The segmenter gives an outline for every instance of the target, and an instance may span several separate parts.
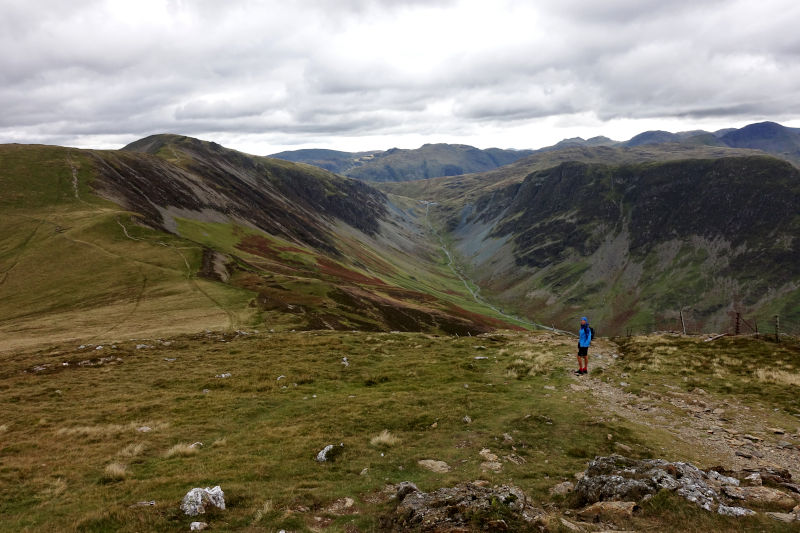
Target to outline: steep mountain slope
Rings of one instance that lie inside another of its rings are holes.
[[[463,205],[473,203],[480,196],[492,193],[513,184],[522,182],[531,173],[553,167],[566,162],[578,162],[617,165],[632,163],[667,161],[690,159],[710,159],[731,156],[764,155],[760,151],[716,146],[698,145],[690,143],[669,143],[657,145],[644,145],[635,147],[615,146],[573,146],[556,150],[541,151],[500,168],[488,172],[418,181],[376,184],[377,187],[386,192],[426,200],[435,200],[444,208],[459,210]]]
[[[439,248],[427,239],[426,229],[412,214],[423,208],[416,203],[398,204],[363,183],[308,166],[243,154],[217,145],[185,137],[162,135],[144,139],[116,152],[16,145],[0,146],[0,286],[0,326],[4,348],[71,338],[106,340],[128,336],[171,334],[212,328],[263,327],[272,329],[305,328],[479,332],[500,324],[497,314],[476,302],[446,264]]]
[[[441,176],[452,176],[489,170],[505,165],[532,153],[532,150],[505,150],[494,148],[483,150],[465,145],[441,144],[426,144],[419,148],[410,150],[394,148],[383,152],[366,152],[352,153],[324,150],[303,150],[283,152],[270,156],[276,158],[306,163],[362,180],[376,182],[418,180]]]
[[[616,165],[569,162],[531,173],[521,182],[510,182],[477,196],[456,212],[452,203],[439,209],[439,215],[451,233],[454,249],[468,266],[473,279],[493,298],[540,321],[563,324],[583,313],[590,313],[610,333],[620,333],[624,326],[650,327],[677,316],[680,309],[688,306],[697,327],[707,330],[729,325],[732,311],[767,314],[774,312],[800,323],[800,171],[786,162],[767,157],[729,157]]]

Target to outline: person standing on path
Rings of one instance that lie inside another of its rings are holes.
[[[588,373],[588,349],[591,343],[592,337],[592,331],[588,323],[588,319],[582,316],[580,325],[579,334],[578,352],[577,356],[579,368],[575,373],[580,375]]]

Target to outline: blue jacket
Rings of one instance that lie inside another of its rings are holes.
[[[592,338],[591,331],[588,324],[588,320],[582,318],[583,321],[584,319],[587,323],[585,327],[583,325],[579,330],[579,347],[589,347],[591,343]]]

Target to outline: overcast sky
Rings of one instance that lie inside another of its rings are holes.
[[[426,142],[454,142],[482,147],[538,148],[568,137],[605,135],[621,141],[649,128],[675,131],[737,127],[764,119],[800,127],[800,2],[794,0],[573,0],[506,1],[415,0],[263,1],[233,0],[0,0],[0,141],[115,148],[152,133],[170,132],[198,137],[252,153],[267,154],[286,149],[321,147],[348,150],[414,148]]]

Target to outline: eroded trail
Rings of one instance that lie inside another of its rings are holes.
[[[628,375],[617,368],[620,355],[617,346],[605,340],[603,347],[590,355],[590,367],[594,373],[574,377],[570,387],[574,392],[587,392],[594,398],[596,408],[606,416],[616,416],[653,429],[666,431],[687,448],[693,450],[708,466],[721,465],[730,470],[757,470],[761,468],[778,468],[788,470],[794,479],[800,479],[800,420],[795,421],[795,426],[774,427],[768,422],[777,410],[765,405],[748,404],[731,397],[719,397],[698,387],[688,392],[675,385],[665,385],[666,391],[642,389],[634,390],[624,381]],[[625,442],[617,450],[624,456],[628,450]],[[681,459],[673,457],[664,457],[669,460]]]
[[[166,247],[178,255],[183,261],[185,268],[185,276],[188,284],[192,290],[200,293],[227,316],[228,324],[228,329],[233,330],[239,326],[239,320],[237,314],[226,307],[223,304],[213,297],[197,283],[193,276],[193,271],[187,256],[180,250],[185,249],[191,249],[192,247],[181,248],[162,241],[154,241],[154,244]],[[122,222],[118,216],[116,222],[121,227],[124,234],[127,238],[136,241],[140,241],[149,242],[144,239],[133,237],[129,232],[127,228]]]

